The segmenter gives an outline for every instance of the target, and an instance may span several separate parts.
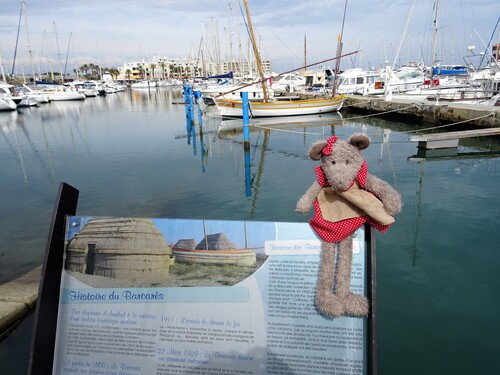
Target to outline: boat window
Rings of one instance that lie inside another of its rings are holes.
[[[363,77],[357,77],[356,82],[358,84],[363,84]]]

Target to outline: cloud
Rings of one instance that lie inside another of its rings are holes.
[[[55,60],[68,54],[69,63],[100,62],[104,66],[119,66],[125,61],[148,59],[155,55],[162,55],[172,58],[185,59],[198,57],[201,48],[208,54],[220,46],[222,56],[229,56],[229,40],[233,46],[233,55],[246,55],[248,51],[247,33],[238,1],[208,0],[199,1],[191,0],[88,0],[81,2],[61,0],[26,0],[31,50],[38,60],[51,55]],[[336,54],[337,36],[341,30],[345,0],[321,0],[312,2],[300,0],[275,1],[249,0],[249,5],[260,48],[265,58],[271,60],[275,72],[302,66],[304,58],[304,36],[307,36],[307,61],[312,62],[332,57]],[[361,1],[348,1],[343,38],[345,52],[362,49],[357,56],[344,60],[343,67],[356,65],[363,67],[382,65],[387,61],[423,60],[429,63],[433,32],[434,2],[417,1],[409,24],[405,42],[398,50],[412,0],[382,0],[376,3]],[[474,44],[481,50],[492,35],[498,15],[497,1],[481,0],[471,4],[463,0],[442,0],[439,24],[438,53],[448,63],[461,63],[467,45]],[[0,47],[5,66],[12,62],[21,1],[2,1],[0,5]],[[26,26],[23,19],[18,52],[19,67],[28,62]],[[66,51],[71,37],[70,51]]]

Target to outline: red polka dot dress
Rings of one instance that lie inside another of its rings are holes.
[[[340,242],[359,228],[366,223],[370,224],[379,231],[383,233],[388,229],[391,224],[383,225],[377,222],[367,215],[364,215],[351,218],[334,222],[324,219],[318,199],[316,199],[314,203],[314,216],[309,222],[311,226],[321,238],[324,242]],[[322,188],[328,188],[330,187],[325,174],[321,166],[316,166],[315,171],[318,182]],[[368,169],[365,161],[360,170],[356,179],[361,188],[365,189],[366,177]],[[351,189],[355,182],[354,180],[353,183],[349,189]]]

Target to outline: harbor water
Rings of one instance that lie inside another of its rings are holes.
[[[500,141],[495,137],[461,140],[457,155],[423,156],[409,139],[410,132],[433,125],[368,117],[342,109],[342,118],[334,114],[311,121],[305,119],[273,127],[264,122],[250,131],[250,150],[245,152],[242,131],[216,132],[222,120],[209,107],[199,128],[196,113],[194,130],[189,132],[181,89],[159,88],[148,90],[132,90],[77,102],[56,102],[10,112],[0,112],[0,265],[0,284],[9,281],[41,265],[59,182],[66,182],[80,191],[77,215],[89,215],[306,222],[311,216],[300,216],[294,211],[296,202],[315,179],[314,167],[318,163],[308,159],[307,152],[311,142],[334,135],[344,139],[357,132],[367,133],[373,142],[363,153],[371,173],[389,182],[402,194],[404,206],[394,225],[384,234],[377,233],[378,346],[379,374],[500,374],[498,359],[500,302],[497,298],[500,276],[496,268],[500,263],[499,232]],[[0,343],[0,374],[26,374],[33,319],[32,314],[20,324],[15,331]]]

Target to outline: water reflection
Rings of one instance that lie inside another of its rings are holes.
[[[163,88],[157,87],[159,88],[153,88],[141,90],[128,90],[125,97],[130,109],[141,111],[145,111],[153,109],[155,110],[167,110],[171,108],[175,105],[174,102],[177,99],[182,98],[182,88],[175,87]]]

